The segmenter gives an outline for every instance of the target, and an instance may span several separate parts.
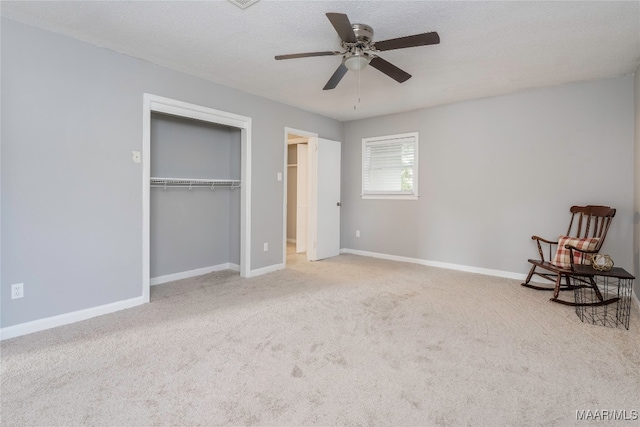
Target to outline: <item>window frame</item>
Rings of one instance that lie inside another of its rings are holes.
[[[418,166],[419,136],[419,132],[410,132],[408,133],[398,134],[366,138],[362,138],[362,148],[361,155],[362,159],[361,180],[361,199],[379,199],[402,200],[417,200],[419,197],[418,191],[419,175]],[[399,191],[369,191],[365,193],[365,188],[366,156],[367,146],[373,143],[389,143],[395,140],[405,140],[408,138],[413,138],[414,150],[414,163],[412,169],[412,188],[411,192]]]

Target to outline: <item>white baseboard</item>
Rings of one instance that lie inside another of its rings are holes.
[[[525,274],[511,272],[463,265],[434,261],[420,259],[386,254],[350,249],[344,248],[339,251],[343,253],[365,256],[395,261],[413,263],[428,266],[448,269],[480,274],[506,278],[520,280],[526,280],[527,275]]]
[[[295,243],[298,241],[295,239],[288,238],[285,240],[289,243]]]
[[[269,273],[276,271],[281,270],[286,268],[286,265],[283,263],[279,264],[277,264],[253,270],[251,270],[248,277],[254,277]]]
[[[0,328],[0,341],[73,323],[110,313],[130,308],[146,303],[145,298],[141,296],[126,300],[63,314],[7,327]],[[406,262],[435,267],[520,280],[526,279],[526,275],[518,273],[440,262],[400,256],[343,248],[339,252],[402,262]],[[232,263],[226,263],[215,266],[169,275],[157,277],[150,280],[151,285],[153,285],[209,273],[209,272],[230,269],[236,271],[240,271],[240,266]],[[273,265],[250,271],[249,277],[254,277],[287,268],[283,263]],[[640,311],[640,300],[634,289],[632,293],[634,300]]]
[[[153,286],[163,284],[169,282],[202,275],[217,271],[229,270],[239,271],[239,265],[231,263],[224,263],[218,265],[200,268],[192,270],[181,272],[150,278],[150,286]]]
[[[137,306],[148,302],[141,296],[135,298],[72,312],[7,327],[0,329],[0,340],[4,340],[73,323],[106,314]],[[150,285],[155,285],[181,279],[209,273],[214,271],[229,270],[240,271],[240,266],[231,262],[218,265],[154,278],[150,278]]]
[[[27,322],[12,326],[6,327],[0,329],[0,340],[4,340],[69,324],[89,319],[95,317],[133,307],[143,304],[146,302],[142,296],[126,300],[72,312],[33,321]]]

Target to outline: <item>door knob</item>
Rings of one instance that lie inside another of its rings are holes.
[[[337,206],[340,207],[341,205],[341,203],[339,202],[337,202]]]

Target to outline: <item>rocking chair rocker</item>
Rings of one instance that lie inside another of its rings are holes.
[[[575,286],[571,284],[570,279],[574,264],[588,264],[592,254],[598,253],[604,241],[613,217],[615,216],[616,210],[607,206],[572,206],[570,210],[572,216],[566,236],[562,236],[556,241],[550,241],[534,235],[531,239],[536,241],[540,259],[528,259],[532,266],[526,279],[521,285],[537,290],[553,290],[554,294],[550,301],[573,306],[578,304],[558,299],[560,290],[573,290],[580,287],[593,287],[600,298],[602,298],[592,277],[581,281],[586,284]],[[530,283],[534,274],[555,283],[553,288],[537,286]],[[549,260],[545,260],[544,253],[541,243],[548,245]],[[598,305],[611,303],[609,301],[601,300]],[[558,246],[554,257],[552,251],[553,246]],[[535,270],[539,268],[547,272],[541,272]],[[566,284],[562,285],[563,277]]]

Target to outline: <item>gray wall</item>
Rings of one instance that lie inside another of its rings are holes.
[[[635,72],[635,77],[634,81],[635,85],[635,132],[634,181],[635,185],[634,200],[634,259],[634,274],[636,278],[635,285],[636,294],[640,299],[640,63]]]
[[[252,117],[253,128],[251,269],[282,263],[283,183],[276,180],[276,172],[283,172],[285,126],[317,133],[326,139],[343,140],[342,247],[523,273],[527,271],[526,259],[536,255],[531,233],[554,237],[566,228],[568,205],[603,202],[619,209],[604,250],[623,268],[633,269],[634,130],[633,76],[546,89],[343,124],[339,122],[46,31],[2,18],[1,33],[1,213],[1,308],[0,327],[4,327],[141,296],[142,275],[142,168],[131,161],[131,150],[142,150],[142,93],[150,93]],[[420,134],[420,200],[396,202],[360,199],[361,138],[419,130]],[[10,284],[25,282],[25,298],[10,300]],[[230,203],[230,228],[239,219],[239,203]],[[635,170],[637,176],[640,133],[637,129]],[[634,269],[639,275],[637,244]],[[640,203],[636,185],[636,219]],[[263,242],[269,242],[270,251],[262,252]],[[355,229],[362,231],[362,238],[355,239]],[[231,254],[240,251],[230,245]]]
[[[283,209],[284,184],[276,180],[277,172],[284,172],[284,128],[289,127],[319,133],[320,137],[341,140],[344,126],[340,122],[268,100],[50,32],[2,18],[1,29],[2,211],[1,309],[0,326],[4,327],[137,297],[142,293],[142,166],[131,161],[131,151],[142,148],[142,105],[144,92],[252,117],[252,214],[251,269],[282,263]],[[24,299],[10,300],[10,284],[25,283]],[[270,251],[262,252],[263,242],[269,242]],[[230,218],[240,217],[236,211]]]
[[[153,187],[150,193],[150,278],[228,263],[240,264],[240,222],[235,220],[231,228],[232,201],[238,205],[232,210],[239,215],[239,191],[226,188],[211,190],[207,188],[163,188]],[[240,156],[241,134],[240,129],[160,114],[152,114],[151,129],[151,177],[240,179]],[[233,241],[234,253],[229,252]]]
[[[602,204],[617,208],[617,214],[603,248],[621,268],[632,270],[634,149],[633,76],[617,78],[551,88],[455,104],[346,123],[343,153],[343,206],[341,245],[346,248],[519,273],[528,272],[527,259],[538,255],[530,236],[534,234],[554,238],[566,231],[569,219],[568,210],[571,205]],[[419,201],[361,200],[361,138],[419,131]],[[361,238],[355,238],[355,230],[361,230]]]

